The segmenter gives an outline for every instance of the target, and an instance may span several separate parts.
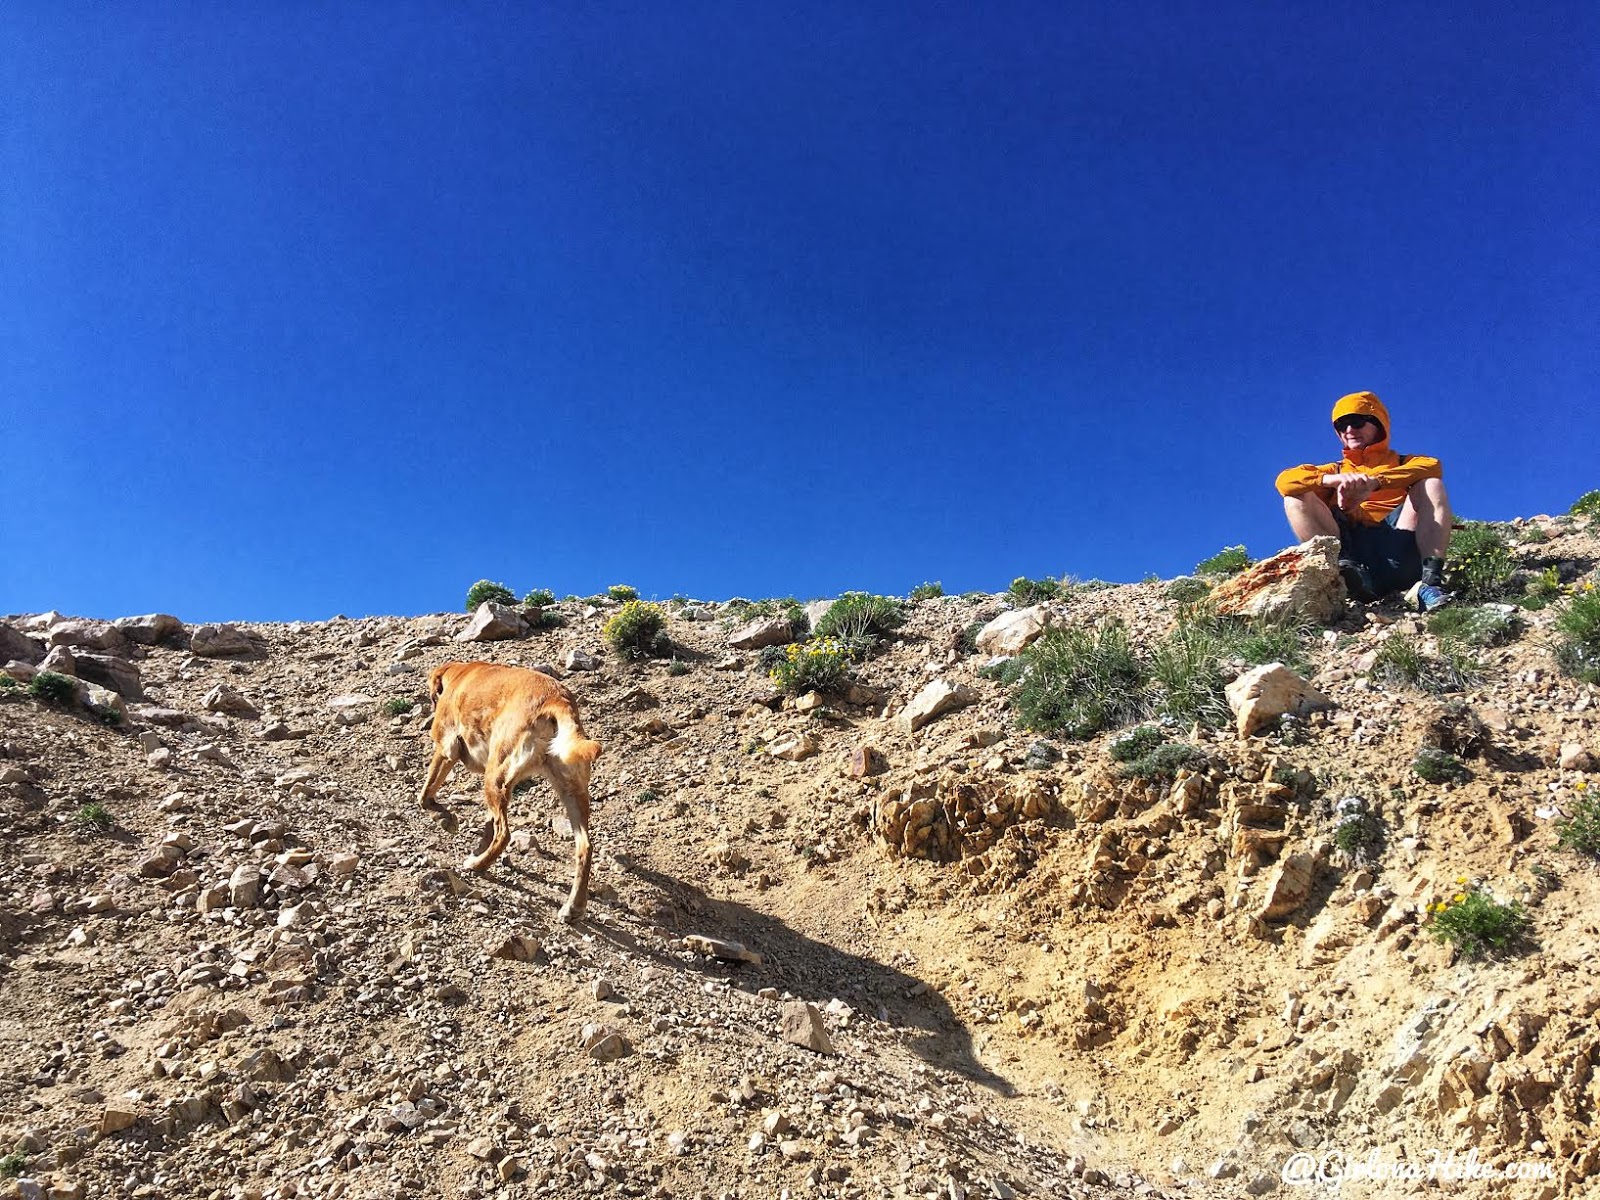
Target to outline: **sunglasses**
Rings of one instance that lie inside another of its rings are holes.
[[[1365,415],[1355,414],[1343,416],[1334,422],[1335,431],[1342,433],[1354,427],[1367,424],[1377,424],[1374,419]]]

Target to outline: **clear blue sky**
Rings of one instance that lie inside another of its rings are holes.
[[[904,592],[924,580],[997,591],[1017,575],[1174,576],[1229,543],[1263,556],[1290,541],[1271,479],[1282,466],[1338,457],[1327,411],[1342,392],[1373,389],[1395,412],[1395,448],[1440,456],[1459,514],[1485,519],[1559,510],[1599,483],[1600,227],[1600,6],[1592,3],[717,4],[97,3],[15,0],[0,27],[0,413],[0,613],[56,609],[100,617],[163,609],[188,619],[301,619],[456,608],[476,578],[585,594],[625,581],[656,597]]]

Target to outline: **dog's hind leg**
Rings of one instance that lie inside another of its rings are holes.
[[[484,801],[493,821],[492,835],[489,843],[481,853],[468,857],[463,864],[466,870],[484,871],[501,855],[509,841],[510,832],[507,817],[507,806],[513,792],[512,773],[504,761],[490,763],[484,773]]]
[[[575,874],[572,889],[566,902],[558,912],[559,920],[570,923],[581,917],[586,907],[591,869],[592,851],[588,833],[590,806],[587,790],[561,778],[557,772],[552,772],[548,777],[562,801],[574,834]]]
[[[451,772],[455,761],[436,750],[435,750],[420,797],[420,806],[438,818],[447,831],[454,832],[457,826],[457,818],[436,801],[437,793]]]

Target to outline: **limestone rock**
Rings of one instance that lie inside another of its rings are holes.
[[[795,640],[795,628],[789,620],[779,617],[768,617],[755,620],[734,631],[729,637],[728,646],[735,650],[758,650],[769,646],[786,644]]]
[[[1302,716],[1316,709],[1331,707],[1333,702],[1281,663],[1269,663],[1246,672],[1225,687],[1225,695],[1236,718],[1238,733],[1241,738],[1249,737],[1259,729],[1286,714]]]
[[[816,753],[819,748],[816,739],[807,733],[789,732],[777,736],[766,748],[768,753],[775,757],[789,761],[800,761]]]
[[[65,646],[55,646],[49,651],[38,664],[38,670],[77,678],[77,667],[76,656],[70,648]]]
[[[127,720],[127,708],[122,696],[116,692],[97,684],[84,682],[79,685],[79,702],[91,713],[113,724],[121,725]]]
[[[9,662],[14,660],[30,664],[37,664],[44,657],[46,649],[42,642],[27,635],[7,624],[0,623],[0,662]]]
[[[228,882],[229,894],[229,902],[236,908],[253,908],[260,902],[262,881],[260,869],[252,864],[240,864],[232,873]]]
[[[126,700],[139,701],[144,698],[141,673],[136,665],[127,659],[111,655],[91,653],[81,653],[76,656],[77,674],[79,678],[95,683],[115,691]]]
[[[930,681],[912,700],[900,715],[900,722],[911,732],[915,732],[938,717],[952,710],[972,704],[979,698],[976,692],[962,684],[953,684],[941,678]]]
[[[1309,899],[1316,875],[1317,861],[1313,855],[1302,853],[1287,856],[1279,862],[1267,880],[1264,901],[1257,915],[1264,920],[1274,920],[1290,915],[1301,907]]]
[[[603,662],[599,657],[578,649],[574,649],[567,652],[562,661],[564,669],[569,672],[589,672],[601,670]]]
[[[74,648],[118,655],[124,655],[131,651],[130,640],[119,630],[105,622],[68,618],[53,622],[47,631],[46,640],[50,646],[70,646]]]
[[[1558,764],[1561,770],[1590,771],[1595,767],[1594,757],[1583,744],[1575,742],[1566,742],[1559,747]]]
[[[993,656],[1008,656],[1017,654],[1055,624],[1055,614],[1042,604],[1003,613],[986,624],[977,634],[976,645],[980,652]]]
[[[782,1035],[785,1041],[822,1054],[836,1054],[835,1049],[827,1033],[822,1015],[815,1006],[804,1001],[795,1000],[784,1004],[782,1012]]]
[[[1324,535],[1285,550],[1246,569],[1238,575],[1215,586],[1209,598],[1218,615],[1274,619],[1294,617],[1323,624],[1338,617],[1348,597],[1338,567],[1339,539]]]
[[[259,715],[254,705],[243,695],[223,682],[212,688],[202,699],[202,707],[208,711],[226,713],[239,716],[252,717]]]
[[[514,608],[491,601],[485,601],[479,605],[467,627],[456,635],[456,640],[462,642],[478,642],[510,639],[524,636],[528,631],[528,627],[520,612]]]
[[[196,628],[191,635],[190,651],[198,657],[231,657],[254,656],[261,653],[260,644],[254,636],[232,624],[204,624]]]
[[[169,614],[158,613],[118,618],[113,623],[114,628],[135,643],[148,646],[161,644],[182,645],[185,639],[185,627],[179,619]]]

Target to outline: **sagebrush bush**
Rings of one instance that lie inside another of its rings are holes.
[[[1442,640],[1450,640],[1476,647],[1490,647],[1503,644],[1515,639],[1523,631],[1524,623],[1517,616],[1486,607],[1467,605],[1452,605],[1438,610],[1427,618],[1428,631]]]
[[[1150,669],[1133,650],[1126,627],[1119,622],[1109,622],[1096,631],[1074,628],[1049,630],[1020,655],[1020,673],[1013,702],[1023,726],[1037,732],[1056,732],[1080,740],[1139,719],[1149,711],[1148,686]]]
[[[1519,903],[1504,904],[1495,900],[1487,890],[1462,878],[1457,880],[1458,889],[1449,899],[1430,905],[1430,932],[1434,938],[1453,946],[1464,958],[1475,958],[1503,953],[1511,949],[1520,941],[1528,926],[1527,914]]]
[[[1600,683],[1600,594],[1591,580],[1578,588],[1556,617],[1555,625],[1559,636],[1555,651],[1557,662],[1566,674],[1583,682]]]
[[[1174,580],[1166,589],[1165,596],[1184,609],[1190,609],[1204,602],[1210,594],[1211,586],[1202,579],[1186,576]]]
[[[72,707],[77,701],[77,683],[70,677],[51,671],[39,671],[28,684],[28,692],[37,699],[64,708]]]
[[[557,601],[554,592],[549,589],[533,589],[524,595],[522,602],[525,607],[546,607],[554,605]]]
[[[821,636],[802,643],[793,643],[781,648],[782,654],[769,670],[769,678],[785,694],[800,695],[811,691],[824,692],[836,690],[848,680],[850,656],[846,647],[834,638]]]
[[[912,589],[909,595],[909,601],[918,602],[944,597],[945,592],[941,582],[937,581],[932,581],[923,583]]]
[[[1008,594],[1017,605],[1025,607],[1060,597],[1063,591],[1061,582],[1047,577],[1035,580],[1022,575],[1013,580],[1008,589]]]
[[[1195,575],[1224,577],[1234,575],[1250,566],[1252,561],[1243,545],[1239,545],[1225,548],[1214,555],[1198,563],[1195,568]]]
[[[484,579],[476,582],[467,590],[465,606],[467,612],[474,612],[485,600],[505,605],[512,605],[516,603],[514,593],[505,585]]]
[[[1514,570],[1515,564],[1505,538],[1497,528],[1486,523],[1472,522],[1455,532],[1450,544],[1448,564],[1448,584],[1459,600],[1480,602],[1496,600],[1504,595]]]
[[[613,585],[607,588],[606,596],[613,601],[624,603],[639,600],[639,593],[634,587],[627,585]]]
[[[666,616],[660,606],[635,599],[625,602],[615,615],[603,626],[602,635],[618,654],[627,659],[670,656],[673,647],[665,632]]]
[[[877,642],[905,624],[906,615],[902,606],[893,598],[861,592],[847,592],[838,598],[816,623],[814,631],[818,637],[836,639],[847,645]]]

